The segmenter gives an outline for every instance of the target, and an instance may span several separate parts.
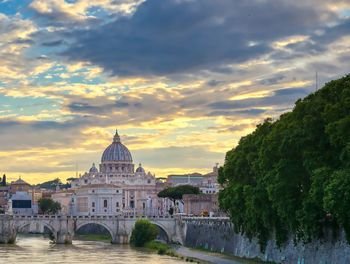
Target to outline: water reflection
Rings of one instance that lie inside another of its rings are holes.
[[[61,245],[51,244],[48,238],[38,235],[22,235],[17,237],[16,245],[0,245],[0,263],[85,263],[100,263],[107,264],[111,263],[118,264],[118,263],[125,264],[125,263],[132,264],[140,263],[147,264],[153,264],[186,263],[178,259],[167,256],[162,256],[142,250],[136,250],[127,245],[113,245],[107,242],[95,241],[74,240],[72,245]]]

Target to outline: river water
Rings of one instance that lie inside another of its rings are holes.
[[[148,252],[145,250],[136,250],[127,245],[113,245],[107,242],[97,241],[73,240],[73,245],[59,245],[51,244],[49,238],[38,235],[22,235],[17,237],[16,244],[14,245],[0,245],[0,263],[12,264],[13,263],[28,263],[32,264],[37,263],[45,264],[60,263],[68,263],[66,264],[79,263],[89,264],[96,263],[107,264],[111,263],[116,264],[135,264],[139,263],[148,264],[173,264],[187,263],[179,259],[154,253]]]

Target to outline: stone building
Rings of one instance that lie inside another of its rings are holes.
[[[69,215],[71,210],[72,204],[72,195],[76,192],[72,189],[68,189],[66,190],[60,190],[53,194],[52,194],[51,198],[55,201],[60,203],[61,205],[61,213]]]
[[[14,194],[19,191],[20,192],[26,192],[30,191],[30,187],[31,188],[29,184],[21,179],[20,177],[19,179],[14,182],[11,182],[10,187],[10,194]]]
[[[31,215],[39,213],[38,212],[38,207],[37,205],[33,205],[32,200],[32,196],[26,191],[17,191],[14,195],[13,193],[11,197],[12,205],[12,210],[13,214]]]
[[[202,211],[205,211],[212,212],[212,215],[216,216],[220,214],[220,213],[218,205],[218,195],[216,194],[185,194],[184,196],[183,194],[184,209],[184,213],[188,215],[190,215],[199,216]]]
[[[131,153],[127,147],[122,144],[117,131],[111,144],[105,150],[102,155],[98,169],[93,163],[91,169],[70,184],[74,190],[72,210],[72,214],[106,213],[110,214],[127,213],[154,214],[166,214],[168,209],[168,203],[164,202],[164,199],[157,197],[158,192],[165,187],[164,183],[156,179],[154,174],[146,173],[141,164],[135,169]],[[94,201],[95,209],[91,205]],[[107,201],[107,207],[105,207],[105,201]],[[96,205],[100,206],[104,205],[98,209]],[[102,208],[102,211],[96,211]],[[103,196],[103,192],[107,195]],[[87,208],[83,207],[87,204]]]
[[[168,175],[167,182],[168,186],[172,186],[185,185],[190,185],[201,186],[203,182],[203,177],[201,174],[197,173],[191,173],[193,174],[174,175]]]

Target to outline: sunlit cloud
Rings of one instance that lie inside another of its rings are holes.
[[[110,144],[117,127],[123,142],[131,151],[135,164],[142,162],[144,168],[160,177],[165,175],[197,172],[208,173],[216,162],[223,164],[225,153],[236,145],[240,138],[254,130],[258,124],[268,117],[276,118],[293,107],[293,102],[316,90],[315,74],[318,74],[318,88],[330,80],[350,73],[350,7],[348,1],[286,1],[269,2],[256,0],[243,2],[199,0],[80,0],[76,1],[58,0],[32,0],[18,8],[8,0],[0,2],[0,156],[3,172],[14,178],[20,176],[32,184],[57,177],[63,180],[88,170],[93,162],[99,163],[103,150]]]

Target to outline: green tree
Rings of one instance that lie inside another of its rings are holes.
[[[135,222],[135,225],[132,231],[130,242],[133,246],[142,247],[144,244],[153,240],[158,236],[158,228],[148,220],[140,219]]]
[[[6,186],[6,176],[4,173],[2,180],[2,186]]]
[[[349,171],[350,162],[350,75],[340,79],[329,82],[321,89],[296,102],[293,111],[281,115],[279,119],[275,121],[267,119],[255,129],[252,133],[241,138],[237,146],[226,153],[224,166],[219,169],[218,181],[224,188],[219,194],[219,204],[221,209],[228,212],[233,223],[236,231],[246,235],[250,238],[258,237],[262,251],[271,235],[275,234],[276,244],[280,245],[288,238],[288,234],[293,234],[295,239],[301,239],[305,242],[315,239],[323,239],[325,230],[331,228],[335,230],[339,227],[344,229],[350,243],[350,216],[349,212],[350,196],[350,179]]]
[[[45,214],[45,213],[54,214],[58,213],[61,209],[61,204],[58,202],[53,201],[51,198],[40,198],[38,202],[39,209]]]
[[[198,194],[200,193],[200,189],[198,187],[190,185],[178,185],[180,186],[166,188],[161,191],[158,193],[158,197],[164,198],[168,198],[175,203],[176,200],[181,200],[182,202],[182,198],[184,194]]]

